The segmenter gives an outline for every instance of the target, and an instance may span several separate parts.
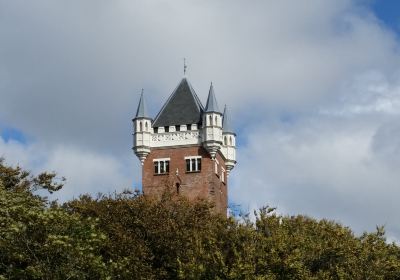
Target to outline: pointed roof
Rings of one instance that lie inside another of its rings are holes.
[[[213,84],[211,82],[209,93],[205,110],[205,112],[216,112],[220,113],[216,99],[214,92]]]
[[[233,126],[232,128],[230,116],[228,113],[227,106],[225,105],[223,117],[223,132],[232,133],[234,133]]]
[[[135,118],[149,118],[146,103],[144,97],[144,95],[143,90],[142,90],[138,106]]]
[[[183,78],[179,84],[170,96],[156,117],[153,123],[153,127],[157,127],[177,125],[192,124],[197,124],[201,123],[201,116],[204,108],[195,92],[190,84],[186,78]]]

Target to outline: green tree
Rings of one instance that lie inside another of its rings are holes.
[[[18,167],[14,168],[5,165],[0,160],[0,279],[101,279],[106,277],[106,267],[99,252],[102,244],[107,237],[98,230],[96,221],[91,218],[83,219],[77,214],[70,214],[55,204],[50,205],[41,197],[34,195],[31,191],[41,186],[50,191],[56,190],[61,185],[52,181],[54,174],[33,177],[27,172]]]

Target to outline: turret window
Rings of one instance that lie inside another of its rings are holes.
[[[148,124],[149,123],[145,122],[145,127],[147,133],[148,130]]]
[[[187,124],[187,129],[189,132],[192,128],[191,129],[191,124]]]
[[[192,157],[185,157],[186,163],[186,172],[197,172],[201,171],[201,157],[199,156],[196,156]]]
[[[209,125],[212,126],[212,116],[209,116]]]
[[[224,144],[226,147],[227,143],[227,137],[225,135],[224,140]]]
[[[169,172],[169,167],[170,159],[168,158],[164,158],[166,159],[155,159],[153,160],[154,166],[154,174],[158,174],[156,175],[163,174],[168,174]]]
[[[176,125],[175,128],[176,131],[180,131],[180,125]]]
[[[215,174],[217,174],[217,177],[219,172],[218,171],[219,167],[218,169],[219,163],[217,159],[215,159],[215,165],[214,166],[215,170]]]
[[[218,126],[218,118],[219,117],[215,116],[215,124],[214,122],[215,126]]]
[[[166,126],[165,128],[165,132],[169,132],[169,126]]]
[[[143,130],[143,128],[142,125],[143,127],[141,120],[139,123],[139,132]]]

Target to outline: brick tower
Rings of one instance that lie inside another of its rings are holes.
[[[171,187],[177,194],[186,196],[190,199],[203,198],[207,199],[215,204],[216,212],[226,215],[227,207],[227,196],[228,182],[227,177],[236,164],[236,149],[235,145],[236,135],[232,128],[226,106],[223,113],[219,109],[212,84],[211,84],[205,109],[198,97],[187,79],[183,78],[154,119],[150,118],[147,111],[144,96],[142,92],[135,118],[133,120],[133,151],[140,160],[142,165],[142,187],[145,195],[160,195],[167,186]]]

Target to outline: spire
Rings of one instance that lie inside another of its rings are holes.
[[[186,59],[185,57],[184,59],[184,63],[183,67],[184,65],[183,69],[184,77],[186,77],[187,68]]]
[[[205,110],[205,112],[216,112],[220,113],[216,99],[214,92],[214,90],[212,82],[211,83],[209,93]]]
[[[227,106],[225,105],[223,117],[223,132],[226,133],[224,132],[230,133],[234,133],[233,126],[232,128],[231,121],[230,117],[228,113]]]
[[[144,91],[142,88],[142,90],[137,111],[135,118],[149,118],[148,116],[146,103],[144,97]]]

